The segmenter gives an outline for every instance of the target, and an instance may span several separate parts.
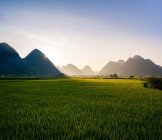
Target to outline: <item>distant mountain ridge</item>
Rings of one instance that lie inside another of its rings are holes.
[[[138,55],[136,55],[132,58],[130,57],[125,63],[124,61],[112,62],[112,61],[110,62],[104,67],[102,69],[99,73],[99,75],[108,75],[116,73],[116,74],[124,76],[128,76],[132,75],[137,76],[157,76],[162,77],[162,67],[158,65],[157,65],[149,59],[145,59]]]
[[[29,53],[26,57],[22,59],[16,51],[16,50],[6,43],[0,43],[0,75],[4,75],[33,76],[64,76],[63,73],[64,73],[69,76],[94,76],[92,75],[107,76],[115,73],[121,76],[125,76],[127,77],[131,75],[136,76],[155,76],[162,77],[162,67],[156,64],[149,59],[145,59],[138,55],[133,56],[135,57],[130,57],[127,61],[121,60],[120,60],[116,62],[111,61],[107,63],[108,64],[104,66],[100,72],[95,72],[88,66],[86,66],[82,69],[80,69],[75,66],[71,64],[66,65],[61,68],[59,67],[55,67],[53,63],[39,50],[35,49]]]
[[[61,72],[56,68],[53,64],[40,50],[36,49],[29,53],[23,60],[16,51],[15,49],[14,49],[6,43],[0,43],[0,75],[14,75],[33,76],[62,76]]]
[[[86,65],[82,70],[83,74],[86,75],[94,75],[94,71],[89,67],[91,66]]]
[[[83,74],[83,72],[75,66],[71,64],[69,64],[67,65],[62,67],[61,70],[62,72],[70,76],[84,75]]]
[[[57,67],[61,69],[60,70],[61,72],[67,74],[65,75],[74,76],[88,76],[95,75],[95,74],[91,68],[89,68],[91,67],[87,65],[82,69],[77,68],[76,66],[72,64],[68,64],[68,65],[61,67],[63,68]]]

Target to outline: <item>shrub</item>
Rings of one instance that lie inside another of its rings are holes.
[[[116,74],[112,74],[111,73],[110,78],[117,79],[119,78],[117,74],[115,73]]]
[[[162,90],[162,78],[149,78],[147,83],[148,83],[151,88],[159,89]]]
[[[144,87],[148,87],[148,85],[145,81],[145,83],[143,83]]]
[[[136,78],[132,75],[128,78],[132,79]]]

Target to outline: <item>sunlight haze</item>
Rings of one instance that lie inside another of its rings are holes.
[[[162,1],[154,0],[155,1],[147,0],[142,1],[140,0],[135,0],[131,1],[127,0],[120,1],[118,0],[111,0],[107,1],[103,0],[100,1],[96,0],[52,0],[54,1],[46,0],[14,0],[16,1],[8,0],[0,0],[0,42],[5,42],[11,45],[19,53],[22,58],[26,57],[32,50],[36,48],[40,50],[53,62],[55,66],[59,66],[61,67],[70,63],[81,69],[86,65],[89,65],[94,71],[98,71],[110,61],[117,61],[121,59],[125,60],[136,55],[140,55],[145,58],[149,58],[157,64],[162,65],[162,10]]]

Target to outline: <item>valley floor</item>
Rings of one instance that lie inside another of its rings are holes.
[[[143,87],[143,81],[138,80],[126,79],[88,79],[71,78],[67,79],[36,80],[0,80],[0,139],[55,139],[162,139],[162,91]]]

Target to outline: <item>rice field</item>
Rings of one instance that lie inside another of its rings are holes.
[[[5,140],[20,139],[28,139],[32,140],[39,139],[39,140],[46,139],[84,139],[82,140],[91,139],[115,139],[131,139],[135,140],[137,139],[158,140],[162,139],[162,91],[143,87],[143,81],[130,79],[90,79],[68,78],[66,79],[31,80],[0,80],[0,139]]]

